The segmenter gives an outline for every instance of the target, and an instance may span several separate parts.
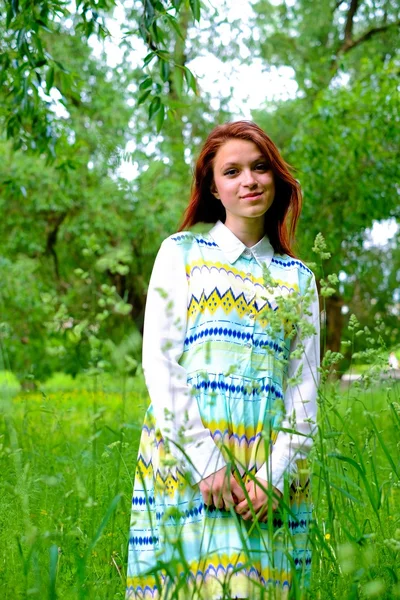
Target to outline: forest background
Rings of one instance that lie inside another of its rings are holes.
[[[327,348],[339,352],[348,316],[354,312],[371,331],[377,318],[386,325],[382,335],[388,350],[399,345],[400,259],[399,231],[380,245],[371,244],[370,230],[375,222],[390,224],[399,220],[399,7],[397,3],[383,1],[255,2],[248,25],[230,17],[229,3],[205,3],[201,11],[199,2],[125,2],[120,49],[123,53],[121,63],[109,67],[105,52],[93,55],[90,38],[106,39],[107,15],[112,15],[114,1],[66,4],[55,0],[36,4],[8,2],[0,20],[1,37],[0,180],[1,323],[2,367],[11,370],[23,384],[42,380],[61,370],[74,376],[92,366],[111,372],[120,367],[134,374],[140,362],[141,334],[147,285],[155,255],[162,240],[176,230],[189,197],[193,160],[205,135],[214,125],[233,118],[227,109],[236,90],[222,85],[219,97],[210,98],[186,65],[203,54],[214,55],[220,60],[250,65],[256,58],[265,70],[289,65],[298,88],[295,97],[286,100],[262,101],[251,117],[271,135],[300,180],[305,197],[298,238],[299,257],[311,262],[314,237],[321,231],[331,255],[324,272],[339,275],[337,291],[326,298]],[[121,178],[120,161],[129,161],[134,178]],[[368,347],[367,335],[358,341],[360,351]],[[147,48],[147,58],[138,60],[138,48]],[[338,368],[342,372],[349,365],[345,358]]]
[[[230,109],[241,91],[224,84],[211,96],[206,80],[193,76],[195,59],[204,55],[243,69],[259,64],[261,70],[292,69],[295,93],[288,98],[261,99],[250,115],[270,135],[295,171],[305,196],[298,234],[298,254],[316,270],[324,312],[322,385],[319,398],[319,434],[314,455],[315,505],[313,598],[400,598],[398,555],[400,548],[400,405],[398,384],[382,377],[390,352],[399,357],[400,263],[399,140],[400,136],[399,49],[400,4],[391,0],[261,0],[247,5],[248,21],[231,16],[232,2],[185,0],[90,0],[67,3],[57,0],[0,0],[0,398],[0,594],[2,598],[123,598],[132,482],[140,429],[147,399],[141,372],[141,335],[147,286],[156,252],[162,240],[177,229],[189,196],[194,159],[207,133],[218,123],[241,117]],[[107,27],[116,9],[123,34],[117,41],[121,60],[112,66],[106,53]],[[349,388],[329,387],[334,368],[339,376],[350,368],[363,374],[362,382]],[[379,222],[387,233],[376,244],[370,230]]]

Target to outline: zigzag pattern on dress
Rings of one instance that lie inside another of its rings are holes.
[[[238,469],[242,463],[247,463],[247,471],[250,473],[256,472],[265,460],[265,451],[263,446],[261,446],[261,433],[257,434],[253,439],[249,441],[243,436],[240,437],[234,434],[228,436],[218,431],[216,432],[210,432],[217,445],[221,445],[222,451],[225,451],[228,457],[232,452],[237,455],[238,465]],[[172,469],[154,464],[151,457],[147,459],[139,452],[136,468],[136,474],[138,481],[142,480],[148,482],[154,481],[153,485],[165,490],[166,493],[172,497],[178,489],[183,489],[187,483],[187,475],[180,469],[178,464]],[[148,493],[151,499],[150,489],[148,486]]]
[[[264,435],[259,431],[256,433],[249,436],[244,433],[242,434],[231,432],[227,429],[222,429],[222,427],[217,425],[213,422],[207,423],[211,436],[215,439],[219,440],[224,439],[227,435],[229,440],[233,439],[238,441],[240,446],[240,444],[244,443],[248,446],[252,445],[253,443]],[[155,434],[155,427],[148,427],[145,423],[142,428],[142,431],[147,433],[150,436],[154,435],[152,442],[157,450],[160,445],[164,445],[164,441],[162,437],[157,438]],[[146,463],[144,458],[140,453],[138,456],[138,463],[141,459],[146,469],[149,467],[149,463]],[[259,423],[260,429],[262,429],[262,423]]]
[[[293,266],[298,267],[313,276],[313,272],[305,265],[300,261],[293,259],[290,257],[286,257],[284,258],[283,256],[279,259],[274,256],[271,262],[280,266],[282,266],[285,268],[291,267]]]
[[[213,241],[209,241],[199,236],[197,236],[190,232],[186,232],[176,236],[170,238],[174,241],[186,241],[187,239],[194,240],[200,245],[204,245],[210,247],[218,247],[216,243]]]
[[[215,262],[201,259],[189,263],[186,267],[186,273],[188,278],[192,276],[204,275],[204,271],[209,273],[216,272],[224,276],[233,277],[243,283],[247,280],[251,282],[255,287],[264,289],[264,278],[262,277],[248,276],[246,272],[221,262]],[[298,293],[299,291],[298,285],[294,283],[291,287],[288,286],[288,282],[285,280],[274,278],[273,280],[278,289],[282,290],[281,295],[286,295],[292,293]]]
[[[240,445],[244,445],[250,448],[257,441],[266,435],[263,428],[263,424],[259,422],[259,426],[253,433],[249,435],[246,433],[237,433],[223,427],[215,422],[208,422],[207,426],[213,439],[217,442],[228,439],[229,440],[228,445],[234,440]],[[161,437],[157,439],[155,435],[155,429],[144,424],[142,430],[146,432],[150,436],[154,435],[152,442],[157,449],[160,445],[164,445],[164,441]],[[146,470],[150,467],[151,459],[147,462],[143,456],[139,453],[137,462],[143,464]],[[271,438],[270,444],[276,438],[278,433],[271,430],[270,434]]]
[[[236,340],[241,343],[242,342],[251,341],[256,348],[270,348],[281,354],[285,350],[270,338],[265,335],[267,339],[265,340],[254,339],[254,335],[248,332],[240,331],[232,327],[210,327],[205,324],[204,328],[198,327],[198,333],[189,335],[185,338],[184,345],[187,346],[197,341],[208,337],[219,336],[230,338],[230,341]],[[264,319],[259,321],[265,321]]]
[[[208,516],[219,517],[223,517],[231,512],[224,508],[220,509],[213,506],[208,506],[201,500],[196,505],[189,508],[183,508],[179,509],[179,516],[180,520],[185,520],[201,516],[203,513]],[[178,515],[178,511],[174,511],[173,515],[159,507],[155,507],[155,502],[154,497],[150,496],[147,500],[143,497],[134,495],[132,501],[133,506],[147,506],[154,512],[158,528],[167,513],[168,518],[176,524]],[[305,529],[309,524],[309,519],[305,518],[298,519],[288,518],[286,522],[276,515],[273,518],[273,526],[274,530],[282,528],[286,524],[287,528],[293,532],[298,529]],[[128,542],[134,545],[144,546],[150,544],[158,544],[159,538],[154,532],[152,536],[139,535],[131,536]],[[296,493],[291,489],[292,496]]]
[[[232,393],[242,394],[244,399],[247,397],[256,397],[263,393],[271,395],[277,399],[283,399],[283,394],[282,390],[272,383],[260,383],[257,387],[253,387],[250,389],[248,385],[241,383],[235,384],[231,382],[223,382],[221,376],[217,381],[203,379],[196,383],[189,377],[188,382],[192,388],[202,390],[210,389],[213,391],[220,390]],[[282,352],[282,349],[276,344],[265,344],[265,348],[269,346],[277,352]],[[256,347],[262,343],[259,344],[253,340],[251,335],[248,339],[251,339]]]
[[[181,579],[185,579],[191,591],[194,584],[198,591],[207,594],[207,583],[215,584],[216,580],[220,582],[225,580],[228,583],[231,578],[246,578],[246,581],[252,581],[260,585],[284,589],[290,587],[290,576],[286,571],[277,569],[272,567],[264,569],[262,572],[254,566],[249,567],[247,562],[242,562],[239,560],[233,560],[234,556],[229,557],[225,555],[220,557],[221,562],[212,563],[212,558],[208,558],[207,563],[209,566],[203,571],[198,563],[202,561],[196,561],[186,566],[186,568],[176,565],[176,570],[175,577]],[[128,578],[128,584],[127,591],[131,590],[134,595],[133,598],[158,598],[158,590],[154,575],[154,585],[152,588],[148,585],[142,588],[136,578]],[[159,577],[161,587],[163,590],[168,578],[160,572]],[[207,595],[199,596],[205,600]]]
[[[180,470],[178,465],[175,465],[174,468],[164,468],[165,474],[161,471],[159,467],[154,468],[153,460],[150,458],[146,461],[145,457],[140,453],[137,460],[136,469],[136,476],[138,476],[138,481],[144,480],[148,482],[154,480],[153,485],[159,486],[165,490],[167,494],[172,496],[178,488],[184,488],[187,484],[187,476]]]
[[[213,315],[218,308],[223,308],[226,315],[230,314],[235,308],[241,317],[249,311],[250,305],[258,313],[265,308],[266,304],[272,310],[277,310],[278,307],[273,307],[266,298],[262,306],[254,301],[254,294],[251,299],[247,302],[243,290],[236,298],[231,288],[222,293],[215,287],[208,296],[202,291],[200,298],[191,295],[188,307],[188,316],[192,318],[199,313],[203,313],[206,309]],[[268,319],[263,319],[266,325]]]

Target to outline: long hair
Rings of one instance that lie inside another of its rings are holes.
[[[241,139],[255,143],[269,164],[274,176],[275,186],[275,194],[273,203],[265,215],[264,222],[264,231],[277,254],[287,254],[293,257],[295,256],[291,246],[294,242],[294,236],[301,209],[302,198],[299,184],[289,171],[289,165],[284,161],[275,145],[265,132],[253,122],[244,120],[216,126],[211,132],[204,145],[196,162],[190,200],[179,229],[181,231],[200,222],[209,223],[214,223],[219,220],[225,222],[226,212],[220,200],[211,193],[211,188],[213,181],[213,165],[214,159],[220,147],[231,139]]]

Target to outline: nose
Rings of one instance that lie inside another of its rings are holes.
[[[243,171],[243,180],[242,178],[243,185],[250,188],[257,184],[253,171],[251,169],[247,169]]]

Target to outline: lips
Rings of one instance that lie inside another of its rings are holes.
[[[259,192],[254,192],[246,195],[241,198],[247,199],[246,198],[252,199],[250,198],[253,198],[260,197],[263,192],[261,191]]]

